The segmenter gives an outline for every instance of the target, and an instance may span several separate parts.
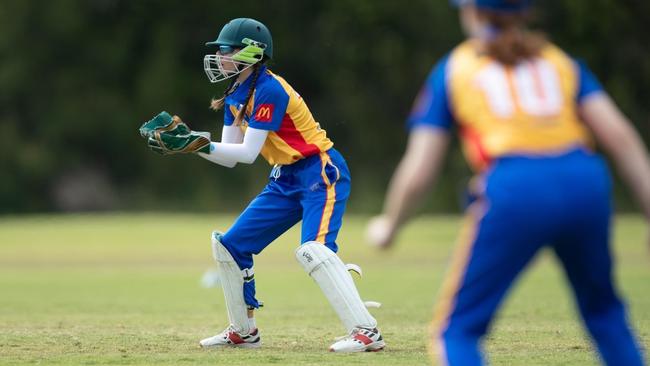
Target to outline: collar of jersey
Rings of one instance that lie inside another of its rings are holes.
[[[235,102],[239,104],[243,103],[248,93],[249,89],[251,83],[253,78],[253,74],[251,74],[246,80],[236,87],[235,91],[226,98],[226,102]],[[267,67],[265,65],[261,65],[259,70],[259,74],[257,82],[258,85],[266,71]]]

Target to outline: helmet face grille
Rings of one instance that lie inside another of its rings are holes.
[[[214,54],[205,55],[204,60],[204,70],[210,82],[215,83],[225,80],[238,75],[245,70],[251,67],[254,63],[245,62],[235,59],[235,56],[241,52],[239,52],[234,55],[230,56]],[[224,66],[229,64],[232,65],[232,69]]]

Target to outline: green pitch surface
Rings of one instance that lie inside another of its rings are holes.
[[[201,350],[197,341],[221,330],[228,324],[220,288],[203,288],[198,284],[203,273],[212,266],[209,236],[213,228],[227,228],[233,217],[210,215],[140,215],[44,216],[0,219],[0,364],[93,365],[97,364],[136,365],[427,365],[425,335],[432,308],[460,222],[458,217],[425,217],[411,224],[399,239],[399,246],[390,253],[375,253],[361,240],[366,217],[347,217],[340,238],[342,260],[361,265],[365,276],[357,281],[363,299],[383,302],[383,307],[372,311],[379,321],[388,346],[384,352],[348,355],[327,353],[327,346],[344,331],[317,286],[301,269],[292,255],[300,237],[297,229],[287,233],[256,258],[258,296],[267,305],[256,315],[264,346],[258,350],[223,349]],[[548,251],[543,253],[518,283],[505,305],[486,344],[493,365],[595,365],[597,359],[579,324],[561,274]],[[616,277],[631,309],[631,319],[647,349],[650,344],[650,260],[643,222],[634,216],[617,219],[615,245],[617,264]]]

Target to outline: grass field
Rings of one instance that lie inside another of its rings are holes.
[[[259,297],[267,305],[256,315],[264,342],[262,350],[201,350],[197,341],[220,330],[228,324],[220,288],[203,289],[199,284],[201,274],[212,266],[209,236],[213,228],[227,228],[233,217],[210,215],[139,215],[40,216],[0,219],[0,365],[46,364],[51,365],[202,365],[425,365],[428,361],[425,346],[425,332],[460,221],[457,217],[423,217],[411,224],[400,238],[398,247],[390,253],[371,252],[361,239],[366,217],[348,216],[339,239],[343,261],[360,264],[365,276],[357,282],[364,299],[383,302],[383,308],[374,310],[388,345],[384,352],[352,355],[331,354],[326,351],[334,337],[343,335],[343,329],[318,288],[299,266],[292,255],[300,236],[296,229],[284,235],[255,260]],[[492,365],[591,365],[598,361],[579,324],[561,274],[548,252],[543,253],[514,289],[501,312],[486,345]],[[617,220],[615,244],[618,282],[631,307],[631,319],[647,349],[650,344],[650,257],[642,221],[635,217],[622,217]]]

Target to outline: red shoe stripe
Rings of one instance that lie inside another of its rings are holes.
[[[372,339],[362,334],[358,334],[353,338],[360,341],[366,345],[373,343]]]
[[[232,342],[234,344],[238,344],[245,343],[245,342],[238,334],[234,332],[230,332],[228,335],[228,337]]]

